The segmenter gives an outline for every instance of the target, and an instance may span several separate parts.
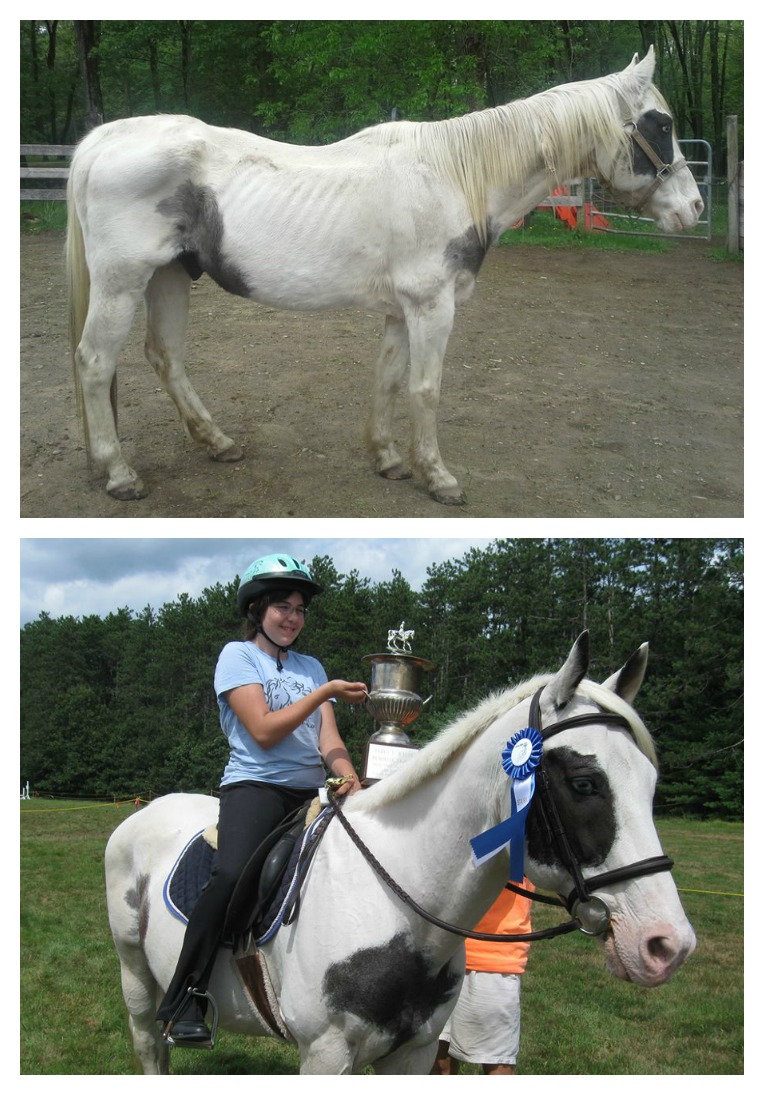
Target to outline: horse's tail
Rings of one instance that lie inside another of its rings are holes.
[[[90,436],[87,421],[86,408],[77,363],[77,352],[82,336],[88,313],[90,298],[90,277],[85,248],[82,226],[77,207],[75,192],[75,180],[77,171],[76,152],[71,163],[67,187],[67,230],[65,250],[65,258],[68,304],[69,342],[78,416],[82,424],[87,458],[91,461]],[[116,424],[117,399],[116,373],[111,388],[111,400]]]
[[[90,289],[90,279],[85,252],[82,228],[76,205],[74,192],[75,162],[73,158],[67,183],[67,227],[65,257],[68,305],[69,345],[78,416],[82,424],[87,455],[90,461],[89,432],[87,426],[84,401],[76,358],[76,354],[82,335],[89,305]]]

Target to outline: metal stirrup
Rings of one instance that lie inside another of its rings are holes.
[[[178,1020],[179,1014],[186,1005],[188,996],[192,995],[208,1001],[211,1009],[211,1030],[209,1042],[202,1042],[196,1043],[196,1048],[214,1048],[218,1024],[218,1009],[215,999],[209,991],[197,989],[190,985],[187,990],[186,998],[182,999],[175,1012],[167,1024],[163,1038],[167,1045],[171,1046],[176,1045],[172,1036],[172,1026]]]

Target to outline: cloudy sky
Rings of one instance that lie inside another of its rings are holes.
[[[414,588],[419,588],[427,576],[427,566],[452,558],[461,558],[472,547],[484,548],[492,541],[479,538],[377,538],[347,537],[338,538],[273,539],[231,538],[88,538],[29,538],[20,540],[20,621],[22,626],[44,611],[53,616],[105,615],[125,606],[138,612],[149,605],[156,609],[184,592],[194,597],[216,582],[226,582],[241,574],[256,557],[274,552],[288,552],[308,561],[317,555],[330,555],[340,573],[347,574],[354,570],[374,582],[390,580],[394,569],[399,570]]]

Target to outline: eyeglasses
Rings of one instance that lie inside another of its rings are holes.
[[[281,616],[285,618],[289,618],[293,615],[299,619],[304,619],[307,613],[306,606],[293,606],[287,603],[277,603],[270,606]]]

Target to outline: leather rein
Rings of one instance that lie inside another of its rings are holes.
[[[565,899],[541,895],[508,882],[505,888],[533,900],[566,908],[571,915],[571,920],[551,928],[525,933],[495,934],[478,932],[445,922],[423,908],[393,880],[350,825],[340,806],[341,800],[329,791],[328,796],[330,807],[349,837],[378,876],[401,901],[429,923],[450,933],[466,938],[492,942],[529,942],[553,937],[578,930],[591,935],[601,934],[609,929],[611,911],[602,899],[594,896],[593,891],[614,883],[672,869],[673,861],[665,855],[652,857],[586,878],[565,831],[553,795],[543,760],[536,771],[536,791],[534,796],[550,845],[555,848],[565,868],[573,878],[574,888]],[[541,729],[540,698],[542,688],[532,698],[529,715],[529,725],[539,731],[545,740],[564,730],[593,723],[603,723],[631,730],[628,720],[624,716],[605,711],[574,716]]]

